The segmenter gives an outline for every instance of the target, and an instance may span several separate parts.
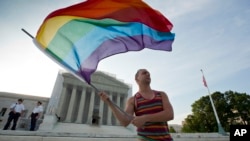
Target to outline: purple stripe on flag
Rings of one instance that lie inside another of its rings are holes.
[[[85,78],[86,82],[90,84],[90,78],[91,74],[95,71],[100,60],[104,59],[105,58],[116,54],[123,53],[130,51],[139,51],[145,48],[153,49],[155,50],[172,51],[172,44],[174,40],[170,40],[156,41],[151,38],[152,37],[139,35],[138,36],[128,37],[121,37],[106,41],[97,48],[81,65],[81,70],[79,70],[79,75]]]

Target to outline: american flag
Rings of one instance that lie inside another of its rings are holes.
[[[202,79],[203,79],[204,86],[207,87],[207,84],[204,76],[204,74]]]

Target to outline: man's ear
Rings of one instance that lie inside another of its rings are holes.
[[[138,84],[138,78],[135,78],[136,83]]]

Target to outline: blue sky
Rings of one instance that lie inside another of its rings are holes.
[[[147,68],[151,73],[152,81],[151,85],[153,89],[165,91],[168,95],[171,102],[174,108],[175,119],[169,123],[181,124],[182,120],[191,112],[191,105],[201,97],[208,95],[207,90],[203,85],[200,69],[203,69],[211,93],[217,91],[224,92],[230,90],[250,94],[250,49],[249,45],[250,29],[250,0],[162,0],[145,0],[145,2],[165,15],[174,25],[172,32],[176,34],[176,38],[173,44],[173,52],[158,51],[146,49],[139,52],[132,52],[116,55],[105,59],[100,62],[98,66],[98,70],[108,72],[127,83],[132,84],[134,94],[137,90],[137,86],[134,80],[134,74],[138,68]],[[51,12],[57,9],[77,3],[80,0],[62,0],[58,1],[44,0],[40,1],[36,0],[31,1],[25,0],[0,0],[0,15],[1,19],[0,26],[0,36],[1,40],[0,51],[0,91],[5,92],[12,92],[31,95],[50,97],[58,71],[62,68],[55,63],[35,47],[30,37],[29,37],[21,31],[22,27],[35,36],[37,31],[45,17]]]

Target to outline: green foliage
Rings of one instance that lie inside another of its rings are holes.
[[[169,131],[170,129],[170,133],[176,133],[175,129],[174,129],[171,125]]]
[[[230,125],[234,125],[236,124],[241,125],[245,125],[250,124],[250,96],[245,93],[241,93],[230,91],[228,91],[224,93],[218,92],[216,92],[211,95],[215,108],[221,124],[225,131],[228,132],[230,131]],[[211,103],[209,96],[203,96],[192,104],[192,114],[187,116],[185,120],[185,124],[183,125],[182,132],[192,133],[199,132],[218,132],[218,126],[213,109]]]

